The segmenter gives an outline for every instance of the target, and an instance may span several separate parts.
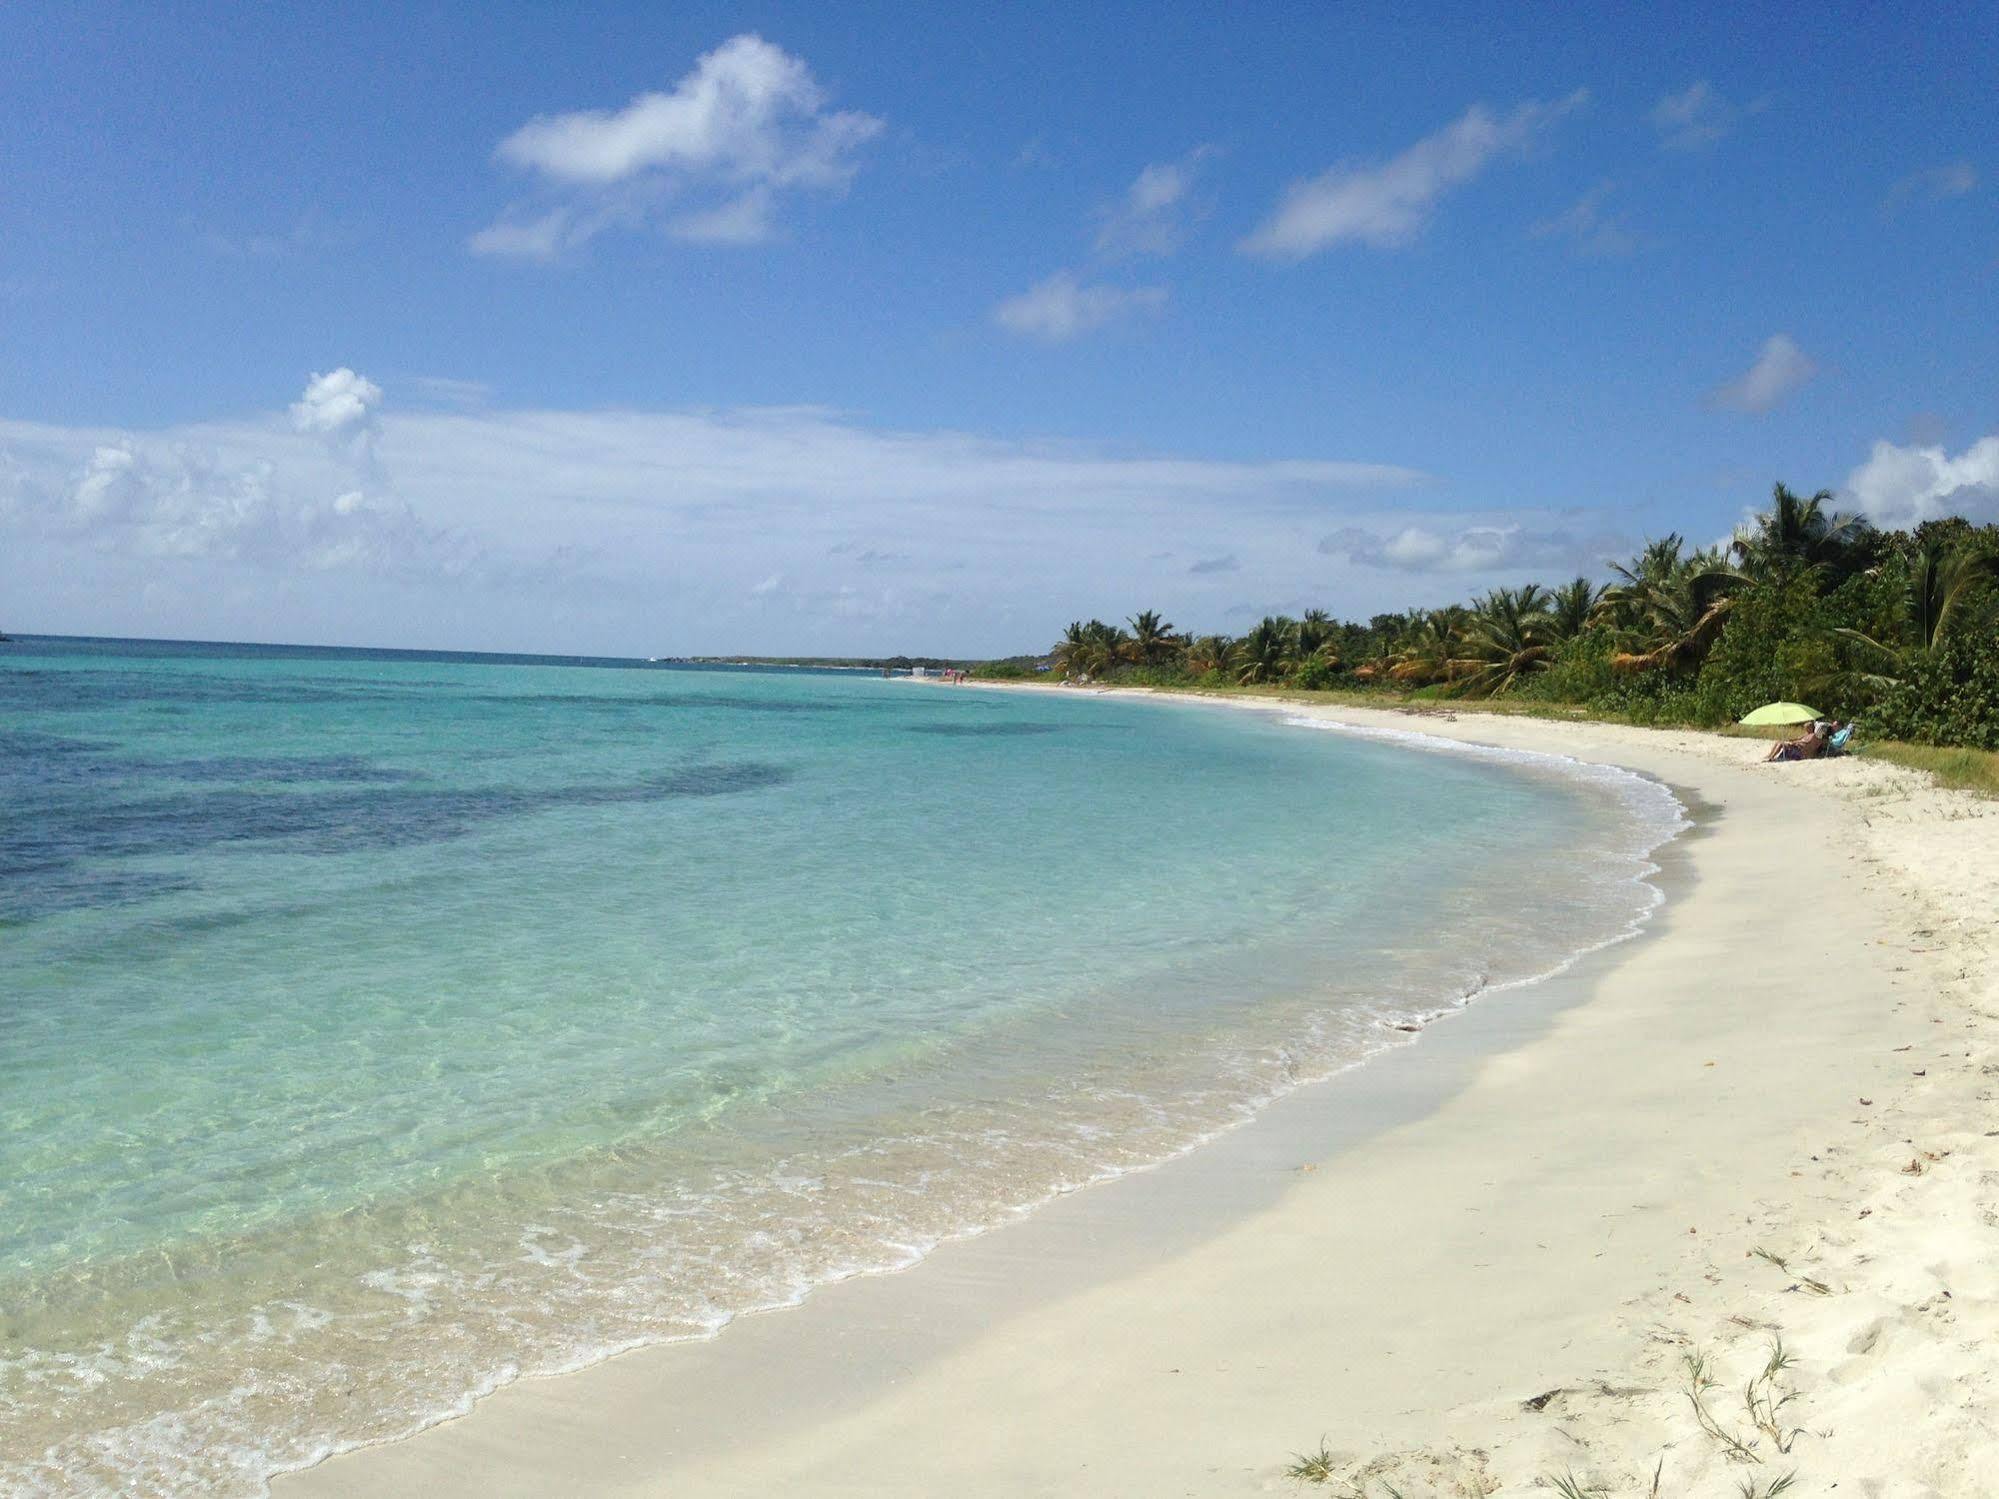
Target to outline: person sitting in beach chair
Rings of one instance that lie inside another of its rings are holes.
[[[1773,746],[1766,758],[1766,763],[1773,762],[1806,760],[1818,757],[1823,753],[1830,737],[1827,725],[1823,722],[1814,722],[1805,734],[1796,739],[1783,741]]]
[[[1850,722],[1842,724],[1835,721],[1828,725],[1829,732],[1823,752],[1824,757],[1843,755],[1848,752],[1855,726]]]

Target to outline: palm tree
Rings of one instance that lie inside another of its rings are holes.
[[[1808,498],[1801,497],[1779,482],[1773,486],[1771,509],[1758,515],[1753,527],[1738,531],[1729,550],[1745,570],[1760,575],[1791,567],[1840,562],[1871,529],[1862,516],[1827,511],[1834,497],[1830,490],[1821,490]]]
[[[1121,628],[1093,618],[1084,628],[1088,646],[1089,669],[1092,675],[1102,675],[1109,672],[1126,657],[1128,638]]]
[[[1908,595],[1909,622],[1916,645],[1933,649],[1947,637],[1954,622],[1963,615],[1978,585],[1999,579],[1999,554],[1975,544],[1950,545],[1939,539],[1926,539],[1910,560]]]
[[[1614,629],[1621,649],[1612,657],[1612,666],[1626,671],[1687,670],[1697,665],[1716,641],[1733,603],[1734,593],[1750,579],[1725,567],[1719,551],[1705,549],[1682,555],[1683,538],[1675,532],[1649,543],[1629,565],[1610,564],[1619,579],[1604,591],[1598,615]]]
[[[1534,583],[1517,589],[1497,588],[1477,600],[1470,617],[1460,629],[1449,673],[1455,691],[1467,696],[1487,697],[1505,694],[1528,674],[1546,669],[1552,654],[1549,593]]]
[[[1605,590],[1584,577],[1578,576],[1569,583],[1557,587],[1548,592],[1547,631],[1552,640],[1559,642],[1570,640],[1581,634],[1590,624],[1598,609]]]
[[[1955,622],[1963,618],[1978,588],[1999,579],[1999,555],[1979,545],[1931,536],[1919,540],[1906,556],[1907,573],[1901,622],[1902,640],[1890,642],[1879,641],[1857,630],[1837,627],[1833,634],[1860,646],[1880,664],[1882,671],[1861,673],[1863,682],[1877,689],[1893,685],[1905,674],[1913,651],[1935,649],[1947,639]]]
[[[1396,652],[1402,643],[1413,637],[1421,625],[1422,611],[1409,610],[1375,615],[1370,620],[1367,627],[1372,655],[1356,667],[1354,674],[1357,680],[1373,681],[1391,677],[1396,663]]]
[[[1121,630],[1096,619],[1086,622],[1072,622],[1051,653],[1052,663],[1069,677],[1091,677],[1106,674],[1122,659],[1127,638]]]
[[[1210,634],[1191,639],[1187,645],[1184,659],[1188,670],[1200,674],[1227,670],[1233,657],[1235,642],[1226,635]]]
[[[1174,626],[1155,611],[1144,611],[1126,620],[1131,629],[1127,649],[1130,659],[1142,666],[1157,665],[1170,658],[1183,642],[1173,633]]]
[[[1326,610],[1314,608],[1306,611],[1297,626],[1296,645],[1298,658],[1302,661],[1316,656],[1326,660],[1329,665],[1338,665],[1337,624]]]
[[[1295,624],[1282,616],[1269,616],[1260,621],[1237,645],[1234,656],[1237,679],[1242,684],[1271,683],[1279,681],[1286,675],[1295,659]]]
[[[1452,605],[1416,616],[1413,626],[1398,642],[1392,654],[1388,675],[1393,680],[1406,686],[1418,686],[1449,679],[1457,653],[1459,633],[1470,613],[1461,605]]]
[[[1066,628],[1062,638],[1051,651],[1051,664],[1067,678],[1087,674],[1087,661],[1090,647],[1085,625],[1080,621],[1072,621]]]

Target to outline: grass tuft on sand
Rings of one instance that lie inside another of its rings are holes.
[[[1939,786],[1999,797],[1999,752],[1963,747],[1944,747],[1895,742],[1863,745],[1862,752],[1868,758],[1883,760],[1930,774]]]

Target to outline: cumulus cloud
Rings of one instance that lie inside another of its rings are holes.
[[[1391,249],[1412,242],[1426,227],[1440,198],[1473,179],[1497,159],[1524,153],[1543,140],[1555,122],[1587,102],[1587,91],[1580,91],[1550,104],[1531,100],[1500,116],[1476,104],[1457,120],[1378,165],[1340,164],[1317,176],[1291,184],[1276,209],[1239,247],[1248,254],[1298,260],[1346,242]]]
[[[1178,248],[1184,229],[1184,217],[1202,165],[1219,153],[1213,145],[1202,145],[1177,160],[1146,165],[1118,199],[1101,212],[1095,243],[1098,253],[1107,256],[1168,255]]]
[[[1916,171],[1900,179],[1891,187],[1882,204],[1884,212],[1892,213],[1911,200],[1940,201],[1967,195],[1977,188],[1979,180],[1977,170],[1969,160],[1961,160]]]
[[[1623,549],[1623,537],[1601,530],[1581,534],[1566,528],[1536,530],[1516,522],[1462,525],[1408,525],[1389,531],[1347,526],[1321,539],[1318,551],[1366,567],[1412,573],[1482,573],[1526,569],[1592,572],[1599,570],[1603,557]]]
[[[658,214],[669,235],[709,243],[748,244],[771,238],[778,195],[798,191],[843,192],[858,170],[860,150],[883,130],[883,120],[863,112],[829,109],[829,97],[803,60],[747,32],[704,55],[671,90],[642,93],[618,110],[594,109],[534,118],[503,140],[495,153],[500,161],[528,173],[558,197],[553,204],[516,206],[468,241],[475,253],[547,260],[617,223],[648,221]]]
[[[345,367],[312,377],[289,411],[292,436],[264,427],[253,433],[199,427],[171,433],[67,433],[62,430],[0,423],[0,441],[6,447],[7,514],[50,538],[132,558],[251,563],[264,568],[318,571],[358,567],[381,572],[458,573],[474,562],[476,551],[464,537],[424,524],[410,506],[382,486],[374,451],[383,393],[374,382]],[[311,470],[311,479],[300,483],[299,468]]]
[[[294,428],[302,433],[317,435],[340,447],[370,438],[375,430],[375,416],[384,396],[380,386],[344,366],[325,374],[313,373],[301,397],[289,408]]]
[[[1717,406],[1751,414],[1763,414],[1775,408],[1816,376],[1819,367],[1787,334],[1777,333],[1766,339],[1750,367],[1739,376],[1710,392],[1711,403]]]
[[[1069,270],[1055,273],[1024,292],[999,302],[993,310],[994,321],[1010,332],[1051,342],[1062,342],[1135,314],[1158,311],[1166,301],[1166,289],[1160,286],[1125,287],[1104,282],[1088,283]]]
[[[1905,528],[1948,514],[1962,514],[1979,521],[1999,519],[1999,435],[1989,435],[1975,442],[1953,459],[1941,445],[1895,445],[1884,440],[1875,442],[1868,459],[1849,474],[1846,488],[1863,514],[1884,528]]]
[[[1233,553],[1213,558],[1196,561],[1188,569],[1189,575],[1202,576],[1237,572],[1240,566],[1238,559]]]
[[[1756,112],[1763,107],[1763,101],[1756,101],[1747,106],[1737,106],[1703,80],[1697,80],[1681,93],[1662,97],[1650,112],[1649,118],[1658,134],[1661,146],[1669,150],[1694,151],[1711,146],[1728,134],[1743,115]]]
[[[190,444],[154,445],[135,439],[96,448],[57,494],[55,507],[39,517],[52,533],[103,550],[141,558],[249,562],[268,567],[315,571],[358,566],[387,572],[412,567],[428,576],[458,570],[470,560],[470,551],[443,533],[423,526],[410,508],[389,498],[351,489],[323,499],[289,493],[275,464],[262,460],[233,464],[215,452]]]
[[[1616,185],[1606,180],[1593,188],[1562,213],[1533,224],[1529,232],[1536,238],[1562,239],[1569,242],[1577,254],[1592,257],[1615,257],[1629,254],[1637,248],[1637,236],[1613,214],[1606,211],[1605,204]]]

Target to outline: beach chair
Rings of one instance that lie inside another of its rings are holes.
[[[1836,730],[1828,739],[1821,753],[1821,757],[1837,756],[1846,753],[1854,732],[1854,727],[1850,722]]]

